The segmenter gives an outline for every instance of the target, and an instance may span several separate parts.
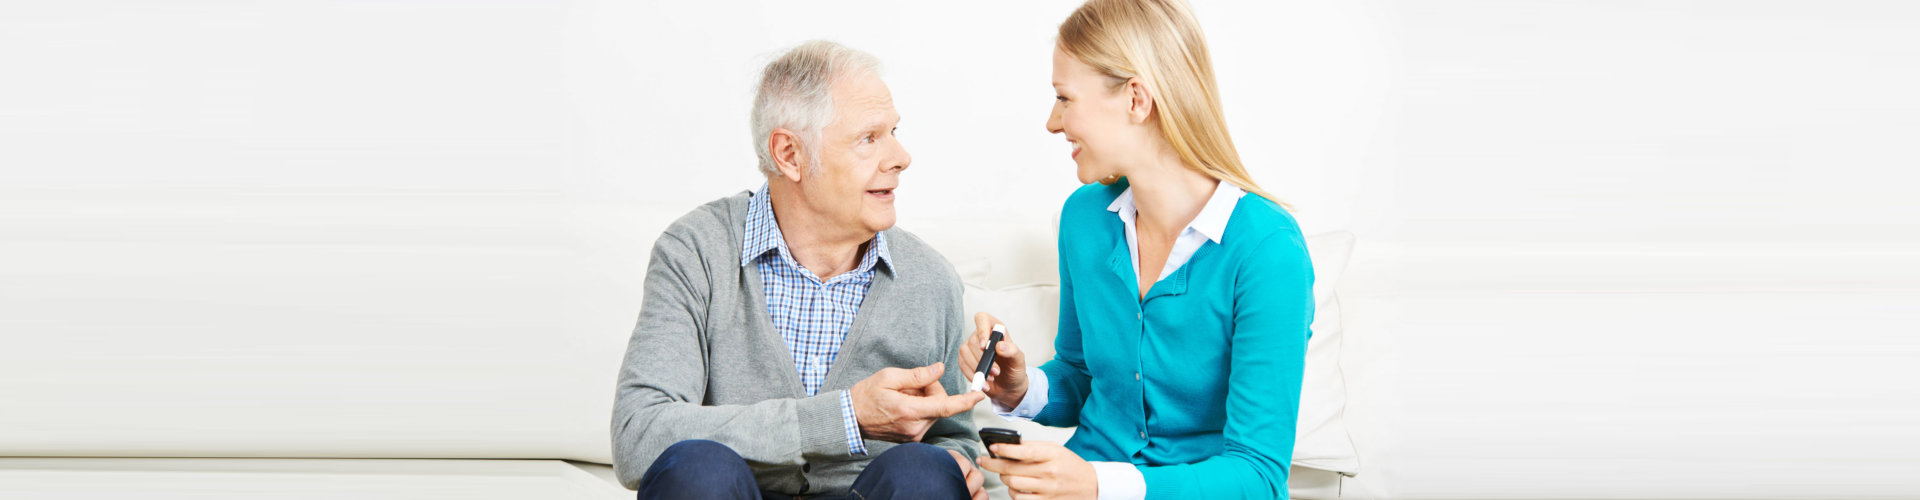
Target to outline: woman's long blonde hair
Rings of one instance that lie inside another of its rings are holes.
[[[1161,135],[1188,167],[1286,207],[1284,203],[1257,185],[1248,174],[1228,131],[1205,40],[1191,9],[1184,0],[1089,0],[1073,12],[1059,27],[1057,44],[1064,52],[1109,77],[1115,90],[1136,77],[1153,93]]]

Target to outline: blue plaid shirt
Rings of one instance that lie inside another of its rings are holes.
[[[772,325],[788,345],[807,396],[816,395],[847,335],[872,281],[877,264],[891,265],[884,233],[877,234],[854,270],[836,276],[825,282],[794,259],[775,220],[768,196],[768,189],[764,184],[749,200],[741,266],[757,265]],[[849,393],[842,392],[841,405],[849,453],[864,456],[867,452],[860,435]]]

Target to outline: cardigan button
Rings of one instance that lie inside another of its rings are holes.
[[[1137,372],[1133,375],[1135,375],[1136,382],[1137,381],[1141,380],[1141,374]]]
[[[1140,431],[1142,432],[1139,432],[1139,436],[1143,439],[1147,439],[1147,435],[1144,431]]]

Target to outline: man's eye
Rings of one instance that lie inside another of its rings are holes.
[[[870,143],[874,142],[874,136],[870,134],[862,137],[861,142],[866,143]]]

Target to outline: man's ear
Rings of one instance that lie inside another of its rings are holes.
[[[782,176],[793,182],[799,182],[806,166],[803,162],[808,158],[804,153],[797,133],[784,128],[778,128],[770,132],[768,150],[776,168]]]
[[[1150,89],[1136,76],[1128,79],[1125,85],[1125,90],[1130,98],[1129,117],[1133,123],[1145,123],[1152,115],[1155,102],[1155,97]]]

